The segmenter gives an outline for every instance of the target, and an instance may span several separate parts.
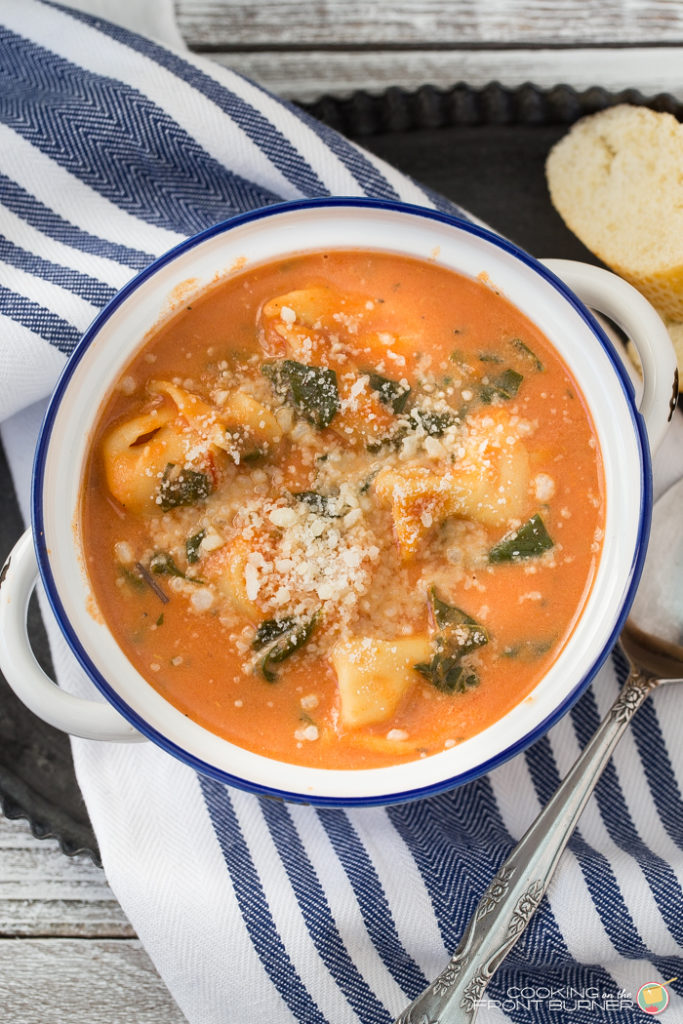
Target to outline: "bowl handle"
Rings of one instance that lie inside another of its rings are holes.
[[[146,739],[126,721],[110,704],[76,697],[60,689],[41,669],[30,647],[26,620],[29,598],[39,577],[31,530],[27,530],[15,545],[0,573],[0,667],[7,681],[19,699],[38,717],[58,729],[83,738],[113,741],[136,741]]]
[[[662,441],[675,407],[678,393],[678,374],[675,354],[668,331],[659,315],[644,296],[624,280],[610,271],[577,261],[554,259],[540,261],[571,288],[585,304],[613,320],[633,342],[640,358],[643,372],[643,390],[639,408],[645,422],[650,448],[653,453]]]

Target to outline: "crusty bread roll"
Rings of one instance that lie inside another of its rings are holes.
[[[552,149],[546,161],[546,175],[552,202],[569,228],[601,260],[637,288],[648,298],[666,321],[678,355],[679,366],[683,367],[683,126],[671,115],[629,105],[620,105],[580,119]]]

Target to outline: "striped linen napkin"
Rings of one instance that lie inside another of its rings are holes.
[[[257,798],[198,775],[151,744],[119,745],[73,740],[75,765],[111,887],[190,1024],[388,1024],[444,966],[489,880],[550,795],[613,701],[627,668],[617,651],[579,703],[549,734],[505,766],[450,793],[386,809],[322,810]],[[97,311],[133,274],[182,238],[234,213],[283,199],[330,194],[381,196],[453,209],[374,157],[233,73],[87,15],[34,0],[2,0],[0,15],[0,418],[18,493],[27,508],[28,465],[45,398],[79,337]],[[494,977],[478,1019],[484,1022],[640,1021],[635,995],[642,983],[673,978],[667,1021],[683,1020],[683,700],[673,687],[648,701],[626,734],[586,810],[548,893],[525,934]],[[60,685],[83,696],[93,693],[53,624],[48,622]],[[680,433],[662,471],[670,477],[683,473]]]

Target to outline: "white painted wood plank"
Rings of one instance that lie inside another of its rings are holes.
[[[247,46],[257,48],[267,45],[296,48],[326,45],[342,48],[353,45],[422,47],[428,44],[451,46],[504,44],[517,46],[562,44],[566,45],[607,44],[680,43],[683,39],[683,3],[678,0],[629,0],[436,0],[324,0],[303,4],[296,0],[175,0],[178,26],[190,48],[210,47],[228,50]]]
[[[0,819],[0,936],[67,936],[132,937],[134,932],[110,890],[103,873],[85,854],[70,858],[62,854],[55,840],[35,840],[25,822]]]
[[[107,901],[80,904],[72,900],[23,900],[15,898],[11,900],[0,899],[0,939],[14,937],[24,939],[39,937],[58,938],[131,938],[135,936],[135,932],[117,906]]]
[[[62,1024],[183,1024],[185,1019],[160,980],[149,958],[137,940],[32,940],[0,939],[0,1004],[5,1024],[44,1024],[55,1021]]]
[[[683,46],[679,49],[644,47],[624,49],[529,50],[393,51],[336,51],[220,53],[212,54],[211,58],[249,77],[279,96],[309,101],[327,93],[341,97],[359,89],[378,93],[391,86],[414,89],[424,84],[432,84],[445,89],[459,82],[465,82],[476,89],[496,80],[507,87],[515,87],[530,81],[542,88],[550,88],[558,84],[568,84],[579,90],[600,86],[612,91],[635,87],[648,97],[665,91],[683,99]]]

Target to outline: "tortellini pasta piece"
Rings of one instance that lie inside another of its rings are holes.
[[[304,289],[297,289],[275,297],[265,303],[262,310],[263,320],[270,321],[278,318],[282,323],[297,322],[303,327],[312,328],[317,324],[329,321],[332,314],[344,306],[344,300],[339,292],[326,286],[312,286]],[[291,310],[295,316],[291,320],[286,310]]]
[[[454,455],[455,461],[440,465],[411,464],[383,469],[377,476],[374,485],[379,501],[390,506],[396,540],[404,559],[413,556],[431,527],[452,515],[467,518],[491,527],[499,527],[525,514],[529,498],[529,459],[526,446],[512,426],[508,414],[488,413],[471,417]]]
[[[330,658],[337,677],[340,702],[340,725],[346,729],[355,729],[389,720],[396,712],[402,700],[420,678],[414,667],[418,663],[428,661],[432,652],[432,645],[428,636],[416,635],[389,640],[367,637],[357,637],[338,641],[331,650]]]
[[[237,390],[231,393],[220,407],[220,418],[228,433],[233,437],[237,431],[243,440],[245,448],[259,448],[277,443],[282,435],[282,430],[273,412],[252,396],[242,391]],[[219,446],[229,451],[225,439]]]
[[[263,331],[262,343],[270,355],[286,355],[307,364],[315,363],[330,354],[330,340],[332,336],[357,335],[361,324],[360,315],[366,307],[367,297],[343,294],[333,288],[315,285],[276,296],[265,303],[261,312]]]
[[[258,605],[249,595],[249,589],[247,581],[247,568],[250,556],[254,550],[254,546],[238,534],[229,540],[221,547],[201,560],[201,577],[213,584],[222,596],[226,598],[234,610],[255,623],[263,617]]]
[[[349,734],[349,743],[355,747],[398,758],[403,755],[414,756],[416,751],[416,743],[414,739],[406,738],[400,738],[389,733],[385,736],[368,733],[359,732]]]
[[[102,448],[107,483],[112,494],[122,505],[136,513],[151,513],[163,511],[158,500],[160,482],[170,467],[186,467],[191,463],[193,471],[202,472],[213,483],[215,463],[211,449],[212,431],[221,429],[215,422],[213,408],[197,396],[168,382],[152,382],[147,389],[154,394],[165,395],[171,400],[117,426],[105,437]]]
[[[243,456],[268,447],[280,439],[282,431],[272,411],[246,392],[236,390],[228,394],[221,406],[214,406],[193,392],[167,381],[153,381],[147,386],[150,393],[165,398],[157,407],[117,426],[105,437],[102,447],[106,478],[111,493],[122,505],[139,514],[163,511],[158,500],[160,482],[171,466],[206,474],[208,488],[216,485],[217,457],[224,458],[227,453],[237,464]]]
[[[102,447],[103,459],[107,484],[112,495],[125,507],[134,512],[157,511],[156,498],[160,479],[169,463],[182,463],[185,457],[186,446],[183,437],[169,424],[175,414],[171,409],[159,408],[129,420],[116,427],[105,437]]]
[[[159,380],[148,383],[148,390],[155,394],[168,396],[174,404],[177,411],[196,427],[202,426],[203,421],[211,420],[215,415],[215,409],[196,394],[169,381]]]
[[[393,325],[391,330],[373,330],[363,334],[363,345],[368,354],[369,361],[374,365],[381,363],[385,364],[388,372],[399,376],[403,374],[408,361],[412,359],[413,354],[423,348],[425,341],[424,335],[418,325],[409,325],[409,331],[394,329]]]
[[[150,384],[150,390],[158,394],[165,394],[173,401],[179,413],[186,421],[191,430],[208,444],[232,454],[249,452],[279,440],[282,432],[272,411],[244,391],[236,390],[228,394],[220,406],[211,405],[194,393],[167,381],[155,381]]]

